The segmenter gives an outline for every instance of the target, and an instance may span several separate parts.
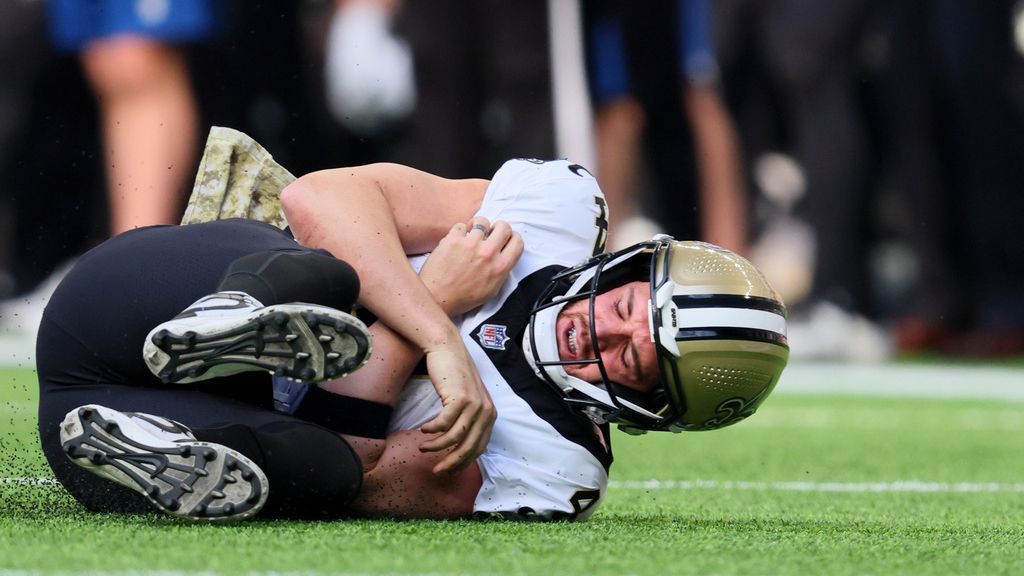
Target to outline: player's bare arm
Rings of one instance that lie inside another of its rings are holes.
[[[406,261],[406,255],[431,251],[456,223],[468,221],[481,204],[487,180],[449,180],[396,164],[376,164],[367,166],[320,171],[302,177],[281,192],[282,207],[298,240],[306,246],[323,248],[354,266],[362,282],[361,303],[394,331],[424,351],[431,376],[444,407],[436,419],[424,425],[424,431],[442,434],[420,447],[432,452],[458,446],[436,465],[438,473],[463,468],[482,452],[489,438],[494,409],[454,325]]]
[[[474,217],[469,222],[456,224],[434,250],[420,271],[420,278],[446,313],[455,316],[483,304],[496,294],[521,254],[523,246],[521,237],[505,222],[497,221],[493,225],[483,217]],[[422,357],[423,351],[381,322],[375,322],[370,329],[374,339],[374,354],[365,367],[343,379],[321,383],[324,389],[381,403],[393,405],[415,366]],[[392,441],[349,437],[350,442],[359,454],[368,475],[381,476],[375,470],[386,447]],[[403,436],[403,446],[418,438],[418,446],[433,440],[439,435],[421,431]],[[417,453],[417,460],[430,459],[429,471],[441,460],[435,454],[447,455],[446,452]],[[452,489],[451,483],[440,483],[437,488]],[[403,488],[409,485],[399,483],[395,488]],[[416,469],[424,470],[420,462]],[[425,486],[435,486],[430,481]],[[494,413],[487,415],[493,420]]]

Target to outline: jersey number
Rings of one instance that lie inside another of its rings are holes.
[[[604,253],[608,230],[608,209],[607,204],[604,198],[600,196],[595,196],[594,200],[598,210],[595,219],[595,226],[597,229],[597,235],[593,249],[592,256]]]
[[[600,490],[577,490],[570,499],[570,502],[573,507],[575,514],[578,515],[582,513],[597,503],[600,497]]]

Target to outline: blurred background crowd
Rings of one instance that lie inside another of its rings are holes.
[[[0,14],[0,335],[32,334],[50,291],[74,258],[111,235],[142,225],[177,222],[189,195],[208,126],[229,126],[250,134],[294,174],[343,165],[394,160],[449,177],[488,177],[509,157],[570,157],[594,171],[609,200],[611,248],[622,247],[660,232],[717,243],[746,255],[763,268],[790,306],[793,357],[871,361],[918,353],[979,357],[1024,355],[1024,243],[1016,227],[1024,216],[1024,0],[303,0],[3,0]]]

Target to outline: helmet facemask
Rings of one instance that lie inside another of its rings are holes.
[[[649,393],[642,393],[614,382],[608,375],[598,341],[598,327],[595,318],[595,304],[598,296],[630,282],[647,279],[650,274],[650,251],[656,243],[649,242],[636,245],[618,252],[599,255],[578,266],[564,271],[555,276],[543,294],[539,297],[531,315],[530,325],[524,338],[526,356],[540,377],[558,389],[569,403],[580,408],[596,423],[613,422],[638,425],[647,428],[660,419],[658,412],[663,412],[667,405],[659,388]],[[556,327],[557,318],[565,306],[584,299],[588,300],[589,334],[576,336],[589,338],[594,359],[562,360],[559,354]],[[566,365],[596,365],[601,376],[601,383],[591,383],[571,375],[565,369]]]

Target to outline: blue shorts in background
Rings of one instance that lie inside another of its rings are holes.
[[[50,32],[55,46],[60,50],[78,51],[93,40],[119,35],[135,35],[170,43],[179,43],[210,39],[219,31],[222,20],[223,0],[48,0]]]
[[[590,88],[594,102],[599,104],[632,94],[632,88],[626,60],[624,40],[621,20],[613,9],[595,18],[589,33],[588,58]],[[677,0],[677,47],[681,78],[694,84],[707,85],[717,81],[718,68],[712,44],[711,15],[708,0]],[[666,51],[674,48],[666,45]]]

